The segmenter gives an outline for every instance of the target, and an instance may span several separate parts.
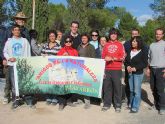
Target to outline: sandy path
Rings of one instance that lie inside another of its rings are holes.
[[[158,112],[154,110],[149,110],[149,107],[148,103],[142,101],[141,106],[139,113],[135,114],[130,114],[128,110],[124,107],[122,108],[122,112],[120,113],[115,113],[113,106],[109,111],[105,112],[100,111],[102,107],[93,104],[91,108],[87,110],[83,109],[83,105],[80,105],[76,107],[67,107],[62,111],[58,111],[58,105],[56,106],[49,105],[45,105],[45,102],[38,102],[36,106],[36,109],[31,109],[24,105],[15,110],[11,110],[11,104],[5,105],[2,104],[2,91],[1,89],[0,114],[0,124],[165,124],[165,115],[158,115]],[[143,98],[145,95],[145,101],[148,99],[148,102],[153,100],[151,94],[150,87],[149,89],[149,84],[143,84],[142,88],[144,89],[143,92]]]

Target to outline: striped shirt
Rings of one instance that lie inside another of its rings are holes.
[[[45,43],[41,52],[43,54],[48,54],[48,56],[53,55],[57,55],[58,51],[62,48],[61,47],[58,43],[55,43],[55,46],[51,48],[49,47],[49,43]]]

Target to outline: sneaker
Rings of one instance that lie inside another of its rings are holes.
[[[15,100],[12,105],[12,109],[15,109],[20,106],[19,100]]]
[[[77,101],[72,104],[81,105],[83,104],[83,101],[81,100],[77,100]]]
[[[129,106],[126,106],[126,110],[130,110],[131,109],[131,105],[127,105]]]
[[[68,101],[67,106],[76,107],[76,104],[71,103],[73,102],[69,102]]]
[[[9,99],[8,98],[4,98],[3,101],[4,106],[5,105],[9,103]]]
[[[116,113],[120,113],[121,112],[121,108],[116,108],[115,111]]]
[[[136,110],[130,110],[130,113],[138,113],[138,111]]]
[[[163,109],[159,110],[159,114],[161,115],[165,115],[165,110],[161,110]]]
[[[57,99],[52,99],[52,103],[51,104],[53,105],[57,105],[58,101]]]
[[[58,110],[61,111],[63,110],[65,106],[62,104],[60,104]]]
[[[101,110],[102,111],[104,112],[110,109],[110,107],[103,106]]]
[[[49,105],[53,102],[52,101],[51,99],[46,99],[46,104]]]
[[[85,104],[84,107],[84,109],[88,109],[92,106],[89,104]]]

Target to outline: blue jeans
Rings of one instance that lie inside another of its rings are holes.
[[[129,79],[130,93],[130,100],[129,107],[131,107],[131,110],[138,111],[139,109],[140,104],[141,100],[141,86],[144,74],[143,73],[141,74],[129,74]]]

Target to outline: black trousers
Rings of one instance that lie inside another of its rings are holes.
[[[165,73],[162,72],[165,68],[151,68],[150,75],[150,85],[154,99],[154,103],[157,108],[160,109],[164,109],[165,111],[165,78],[163,78],[163,74]]]
[[[116,108],[121,108],[121,104],[122,90],[121,82],[122,72],[121,70],[106,70],[105,73],[105,78],[103,82],[103,102],[105,107],[110,107],[112,102],[112,97],[113,99],[115,109]]]
[[[126,68],[125,69],[125,79],[124,80],[125,86],[124,90],[125,89],[123,92],[122,97],[123,95],[123,99],[126,99],[127,97],[127,102],[129,102],[129,97],[130,91],[128,77],[129,79],[129,74]]]

